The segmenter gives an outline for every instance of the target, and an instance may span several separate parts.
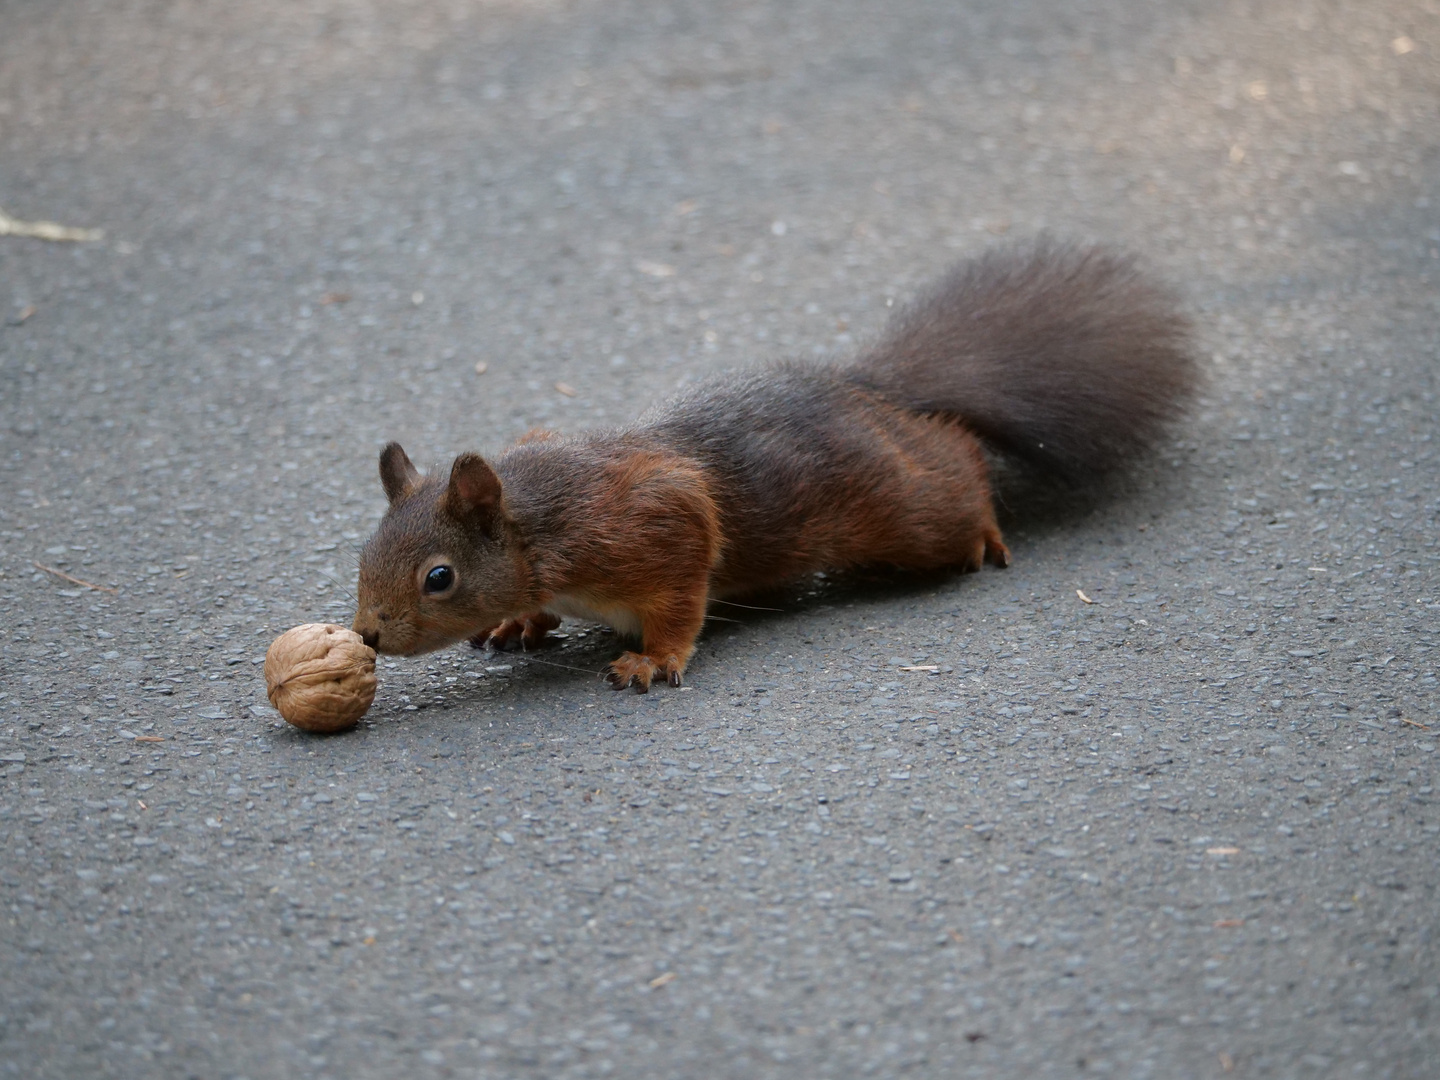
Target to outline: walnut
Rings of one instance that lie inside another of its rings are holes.
[[[288,631],[274,641],[267,652],[264,669],[269,700],[288,722],[307,731],[329,733],[352,728],[372,703],[376,691],[375,652],[363,643],[359,633],[335,624],[303,624]]]

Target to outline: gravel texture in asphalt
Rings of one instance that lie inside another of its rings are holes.
[[[102,1077],[1293,1077],[1432,1078],[1440,1074],[1440,812],[1436,812],[1440,552],[1436,401],[1440,327],[1440,13],[1433,0],[1285,0],[1264,4],[1094,2],[419,0],[9,1],[0,3],[0,206],[12,219],[105,230],[101,240],[0,239],[0,1077]],[[383,510],[375,455],[395,437],[422,463],[500,447],[527,428],[617,424],[699,375],[772,357],[849,354],[950,261],[1041,230],[1131,248],[1180,289],[1196,319],[1208,383],[1194,412],[1120,490],[1097,502],[1006,500],[1012,567],[958,578],[814,580],[759,610],[718,608],[682,689],[616,695],[595,676],[620,649],[606,629],[568,622],[556,647],[531,655],[449,652],[379,663],[380,695],[356,732],[319,738],[285,726],[267,704],[259,667],[271,638],[300,621],[350,621],[356,549]]]

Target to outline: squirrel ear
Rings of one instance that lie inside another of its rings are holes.
[[[380,454],[379,469],[382,486],[390,504],[394,504],[404,497],[418,484],[421,478],[419,473],[398,442],[392,441],[385,446]]]
[[[489,520],[498,509],[501,496],[501,481],[491,467],[479,454],[465,453],[456,458],[453,464],[445,500],[445,510],[453,517],[462,521]]]

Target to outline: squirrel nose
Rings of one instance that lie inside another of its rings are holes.
[[[364,645],[373,650],[378,649],[379,635],[378,630],[365,630],[361,632],[362,641]]]

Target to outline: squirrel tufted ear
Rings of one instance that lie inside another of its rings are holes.
[[[456,458],[452,466],[448,488],[445,497],[445,509],[453,517],[461,521],[488,520],[498,510],[501,496],[501,481],[491,467],[479,454],[465,453]]]
[[[390,504],[393,505],[405,496],[419,483],[421,476],[398,442],[392,441],[383,448],[379,460],[379,471],[383,489]]]

